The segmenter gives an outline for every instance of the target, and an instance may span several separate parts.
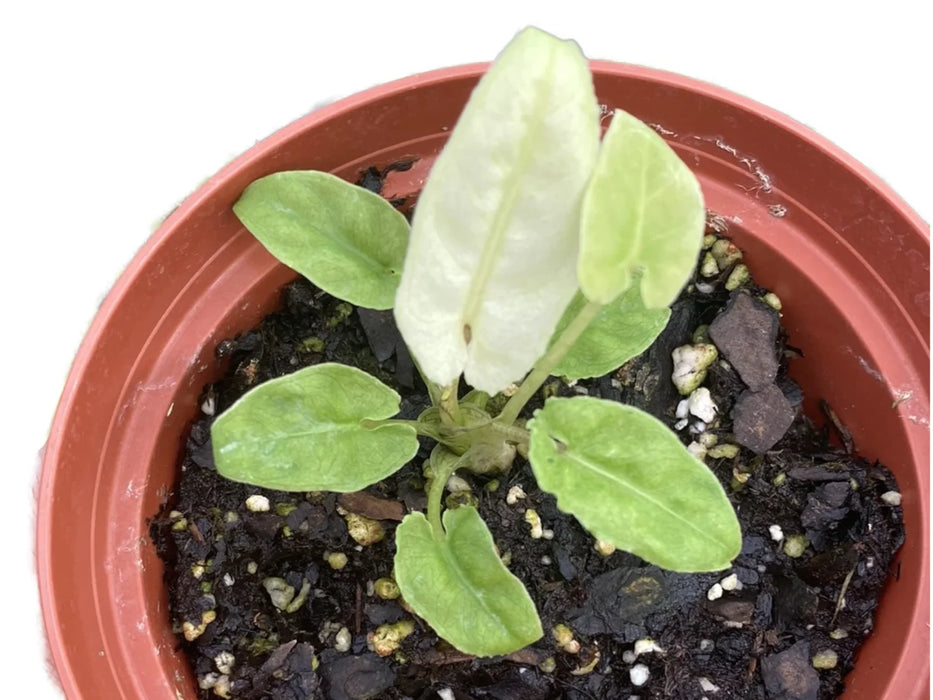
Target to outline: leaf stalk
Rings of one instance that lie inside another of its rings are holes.
[[[551,374],[553,370],[570,350],[578,339],[604,306],[596,302],[588,301],[537,363],[522,383],[518,390],[509,400],[496,420],[509,426],[514,423],[525,406]]]
[[[441,520],[441,503],[444,490],[449,479],[457,469],[469,462],[469,451],[455,459],[448,451],[448,459],[440,459],[436,456],[447,451],[439,447],[432,454],[430,460],[432,469],[434,473],[428,492],[427,518],[431,526],[436,540],[442,542],[447,538]]]

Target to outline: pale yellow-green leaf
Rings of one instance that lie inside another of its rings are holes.
[[[720,483],[708,467],[690,455],[672,432],[657,419],[633,407],[592,397],[578,397],[570,399],[551,398],[527,425],[530,432],[529,459],[540,487],[556,496],[559,509],[572,514],[596,537],[664,568],[685,573],[726,569],[741,548],[741,534],[736,515]]]
[[[359,369],[334,363],[326,363],[312,366],[262,384],[245,395],[214,421],[211,431],[213,451],[218,472],[231,480],[287,491],[357,491],[395,472],[415,455],[419,446],[415,429],[408,424],[392,423],[367,428],[366,421],[379,421],[397,415],[401,398],[395,391]]]
[[[588,300],[605,304],[610,302],[629,286],[635,273],[641,270],[640,293],[647,308],[662,308],[670,305],[692,273],[702,243],[705,221],[705,209],[699,183],[688,167],[652,128],[622,110],[617,110],[603,140],[594,173],[584,197],[581,224],[580,254],[578,268],[581,289]]]
[[[393,303],[408,243],[409,226],[405,218],[380,196],[327,173],[316,171],[284,171],[267,176],[250,184],[234,207],[234,212],[252,234],[277,258],[329,293],[358,306],[375,309],[390,309]]]
[[[599,313],[551,373],[571,379],[597,377],[609,373],[648,348],[665,327],[670,316],[670,309],[645,309],[638,288],[632,286],[600,309]],[[565,312],[555,332],[553,342],[587,302],[579,292]]]
[[[409,513],[396,530],[397,553],[394,562],[395,576],[405,601],[444,639],[461,651],[478,656],[492,656],[510,653],[536,641],[543,633],[534,604],[521,582],[503,565],[496,551],[491,534],[475,508],[464,506],[444,512],[443,522],[447,538],[440,540],[421,512]]]

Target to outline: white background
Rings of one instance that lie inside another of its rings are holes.
[[[38,456],[73,355],[103,296],[161,218],[206,178],[253,143],[320,104],[402,76],[442,66],[490,59],[526,23],[578,41],[587,55],[662,68],[716,83],[787,113],[833,141],[879,174],[928,221],[932,214],[929,13],[926,2],[641,2],[464,2],[319,2],[108,2],[87,1],[6,3],[0,13],[0,227],[3,307],[0,370],[0,423],[5,450],[0,457],[6,490],[0,514],[6,546],[2,579],[5,628],[0,656],[5,677],[39,685],[16,697],[57,698],[61,695],[46,678],[32,558],[33,496]]]

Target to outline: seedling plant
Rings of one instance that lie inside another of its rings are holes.
[[[286,491],[358,491],[391,475],[417,455],[420,436],[436,441],[428,466],[428,512],[410,512],[396,530],[395,578],[406,602],[443,638],[462,651],[479,656],[505,655],[542,637],[541,623],[524,585],[501,562],[491,534],[473,505],[442,509],[445,486],[457,469],[486,474],[508,471],[517,451],[526,452],[538,484],[598,539],[673,571],[692,572],[725,569],[740,550],[741,537],[735,513],[716,478],[661,421],[633,407],[592,397],[550,398],[526,423],[521,411],[551,375],[572,380],[606,375],[646,349],[667,324],[670,306],[691,274],[702,243],[705,211],[698,181],[653,129],[618,109],[601,140],[600,111],[587,61],[577,45],[529,27],[517,35],[480,80],[423,187],[411,224],[380,196],[321,171],[278,172],[250,184],[234,207],[235,214],[272,254],[327,292],[362,308],[394,310],[394,318],[428,389],[432,404],[417,420],[396,419],[401,399],[394,390],[359,369],[331,362],[312,366],[254,388],[213,423],[212,442],[218,472],[233,480]],[[508,394],[502,410],[490,411],[491,396]],[[459,393],[461,374],[472,390]]]

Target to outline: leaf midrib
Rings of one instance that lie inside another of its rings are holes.
[[[243,445],[266,444],[273,442],[277,442],[327,433],[339,433],[358,432],[371,433],[385,427],[397,427],[391,425],[379,426],[373,429],[365,428],[361,421],[370,419],[364,418],[356,423],[319,423],[316,427],[298,432],[281,434],[272,437],[262,436],[255,439],[242,439],[236,442]],[[398,423],[398,427],[403,427],[415,429]]]
[[[466,589],[488,616],[497,622],[501,622],[501,617],[490,608],[484,599],[477,594],[475,589],[470,580],[466,575],[450,548],[448,542],[438,543],[442,554],[449,567],[456,575],[457,580],[461,587]]]
[[[678,521],[684,524],[697,533],[704,539],[715,544],[718,548],[722,548],[722,542],[697,526],[692,522],[659,501],[653,496],[631,483],[627,482],[617,475],[607,471],[601,467],[569,449],[559,454],[558,458],[565,458],[606,478],[621,488],[634,493],[668,514]],[[549,435],[550,439],[555,440],[554,436]],[[565,444],[564,440],[560,441]]]
[[[265,203],[271,209],[287,216],[295,223],[300,230],[312,230],[351,258],[357,260],[362,266],[374,272],[386,274],[391,278],[400,276],[399,265],[389,265],[371,256],[365,251],[349,243],[346,237],[339,237],[331,230],[342,231],[343,227],[334,223],[333,217],[328,217],[332,226],[326,227],[319,226],[319,221],[311,220],[303,214],[303,207],[286,200],[276,188],[270,184],[271,193],[275,196],[267,201],[265,192],[255,192],[256,201],[261,204]],[[292,191],[284,190],[290,195],[288,199],[295,197],[300,204],[305,196],[303,189],[307,180],[299,180],[302,187],[295,187],[295,182],[286,180],[286,185],[291,185]],[[234,205],[234,212],[238,217],[242,216],[236,209],[241,206],[239,202]],[[360,195],[360,201],[365,201],[364,195]],[[254,205],[250,202],[249,209],[253,209]],[[251,230],[248,224],[246,229]]]
[[[511,631],[509,624],[505,624],[504,618],[488,606],[483,597],[478,594],[476,589],[453,553],[449,544],[452,533],[448,533],[447,541],[437,543],[441,555],[448,566],[448,570],[453,572],[462,590],[466,590],[472,599],[476,601],[489,620],[497,625],[500,631],[505,633],[508,639],[518,642],[523,641]],[[506,569],[505,574],[510,575]],[[502,571],[496,572],[501,575]],[[492,549],[490,551],[495,555]],[[485,544],[493,544],[488,542]]]
[[[476,335],[476,320],[495,268],[500,259],[500,254],[512,216],[523,177],[516,177],[514,173],[524,173],[533,150],[530,145],[534,143],[540,128],[540,121],[532,120],[529,127],[525,130],[519,146],[518,164],[513,171],[513,175],[494,217],[491,232],[484,242],[479,265],[469,287],[464,303],[461,323],[471,326],[475,339]],[[550,94],[550,86],[536,94],[534,114],[544,113],[544,107]],[[555,51],[550,51],[544,75],[550,75],[555,59]]]
[[[371,271],[398,277],[401,272],[394,266],[390,266],[372,257],[365,251],[350,244],[346,235],[339,236],[331,231],[343,231],[343,227],[331,221],[331,226],[326,229],[318,226],[311,226],[324,238],[350,257],[356,259],[361,262],[363,267],[368,267]],[[301,221],[303,218],[299,211],[292,209],[296,216],[296,220]]]

